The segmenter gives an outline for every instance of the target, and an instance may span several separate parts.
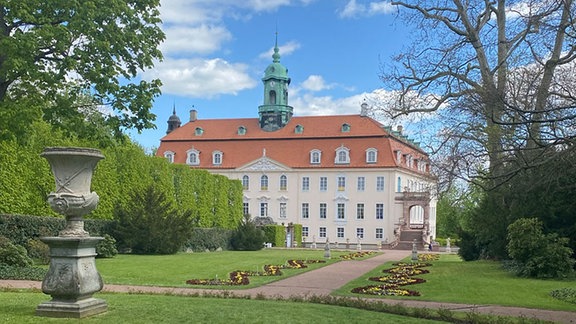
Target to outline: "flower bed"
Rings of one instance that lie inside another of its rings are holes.
[[[350,253],[345,255],[341,255],[340,258],[346,260],[353,260],[359,258],[360,258],[371,255],[377,253],[373,251],[357,251],[359,252]]]
[[[412,276],[429,273],[429,270],[421,268],[432,266],[432,264],[424,261],[438,260],[440,256],[431,254],[419,254],[419,262],[413,263],[409,263],[401,262],[392,264],[396,267],[382,270],[385,273],[390,273],[386,276],[368,278],[369,280],[384,283],[381,285],[369,285],[361,287],[357,287],[351,290],[352,293],[385,296],[420,296],[419,291],[410,290],[399,288],[401,286],[423,283],[427,281],[423,279],[414,277]]]
[[[307,264],[318,263],[322,263],[327,262],[324,260],[287,260],[286,264],[282,265],[264,265],[264,271],[249,271],[237,270],[229,273],[229,279],[225,280],[217,279],[191,279],[186,281],[186,284],[193,285],[247,285],[250,283],[249,278],[251,276],[281,276],[282,272],[281,269],[298,269],[307,268]]]

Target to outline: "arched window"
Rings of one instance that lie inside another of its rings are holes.
[[[285,175],[281,175],[280,180],[280,190],[284,190],[283,191],[287,190],[287,176]]]
[[[366,163],[376,163],[377,161],[377,150],[374,148],[370,148],[366,150]]]
[[[296,134],[300,134],[303,133],[304,127],[302,125],[298,124],[298,126],[297,124],[294,131]]]
[[[204,130],[200,127],[196,127],[195,130],[195,135],[197,136],[201,136],[203,134]]]
[[[213,161],[213,165],[221,165],[222,163],[223,153],[220,151],[214,151],[212,154]]]
[[[316,149],[315,149],[310,152],[310,163],[313,164],[320,164],[321,162],[321,151]]]
[[[249,190],[249,177],[248,175],[244,175],[242,178],[242,182],[243,190]]]
[[[350,163],[349,150],[349,149],[343,146],[340,146],[336,151],[335,165],[336,164],[345,164]]]
[[[274,105],[276,104],[276,91],[272,90],[270,91],[269,92],[269,104]]]
[[[191,165],[199,165],[200,163],[200,158],[199,156],[200,152],[194,149],[191,149],[187,151],[187,157],[186,164]]]
[[[171,151],[166,151],[165,153],[164,151],[164,156],[170,163],[174,163],[174,159],[175,153]]]
[[[262,175],[260,179],[260,184],[261,190],[268,190],[268,176],[266,175]]]

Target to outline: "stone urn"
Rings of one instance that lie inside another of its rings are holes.
[[[99,200],[98,194],[90,191],[92,175],[98,161],[104,158],[99,150],[87,148],[67,147],[50,147],[45,149],[41,156],[47,159],[51,167],[55,180],[56,190],[48,195],[48,202],[53,210],[65,216],[66,220],[66,227],[60,232],[58,237],[41,237],[40,239],[50,247],[50,264],[47,274],[42,283],[42,291],[52,297],[51,301],[41,303],[36,310],[36,315],[50,317],[81,318],[101,313],[107,311],[107,303],[100,299],[93,298],[92,295],[103,289],[103,281],[95,266],[96,246],[104,238],[100,237],[91,237],[84,229],[83,216],[95,209]]]

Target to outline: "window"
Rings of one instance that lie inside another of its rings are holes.
[[[302,125],[298,124],[298,126],[297,124],[294,131],[296,134],[300,134],[303,133],[304,127]]]
[[[237,132],[238,135],[244,135],[246,134],[246,130],[247,130],[245,126],[239,126]]]
[[[266,202],[261,202],[260,205],[260,217],[268,217],[268,203]]]
[[[322,238],[326,238],[326,227],[320,227],[319,230],[319,237]]]
[[[340,146],[336,151],[335,165],[336,164],[345,164],[350,163],[349,153],[349,149],[343,146]]]
[[[248,175],[244,175],[242,178],[242,182],[243,190],[249,190],[249,177]]]
[[[384,187],[385,181],[384,176],[378,176],[376,180],[376,190],[382,192],[380,191],[384,191]]]
[[[302,191],[309,191],[310,181],[309,177],[303,177],[302,180]]]
[[[357,190],[360,191],[364,191],[365,189],[365,177],[358,177],[357,180]]]
[[[351,128],[351,127],[348,123],[344,123],[341,128],[342,132],[349,132]]]
[[[380,219],[378,220],[385,218],[383,217],[384,213],[384,205],[381,203],[377,203],[376,206],[376,219]]]
[[[321,151],[316,149],[310,152],[310,163],[313,164],[320,164],[321,162]]]
[[[248,202],[244,202],[243,205],[243,215],[245,216],[249,214],[249,204]]]
[[[170,163],[174,163],[174,157],[175,153],[171,151],[166,151],[165,153],[164,151],[164,156]]]
[[[223,154],[221,151],[214,151],[212,155],[213,161],[213,165],[220,165],[222,164],[222,160]]]
[[[402,184],[401,177],[398,177],[397,180],[397,192],[401,192],[402,191],[401,184]]]
[[[189,165],[198,165],[200,164],[200,160],[199,156],[200,152],[194,149],[192,149],[187,151],[187,162],[185,162]]]
[[[303,219],[308,219],[309,217],[309,203],[302,203],[302,213],[301,215]]]
[[[337,181],[338,187],[338,191],[345,191],[346,183],[346,178],[343,176],[338,176]]]
[[[270,105],[275,105],[276,103],[276,91],[272,90],[270,90],[269,93],[269,101]]]
[[[406,165],[408,168],[412,168],[413,166],[413,159],[412,155],[408,154],[406,157]]]
[[[337,206],[337,219],[341,220],[345,219],[345,204],[343,203],[338,203]]]
[[[281,175],[280,180],[280,190],[284,190],[283,191],[287,190],[287,176],[285,175]]]
[[[344,238],[345,236],[345,232],[343,227],[338,227],[337,230],[337,238]]]
[[[327,215],[327,204],[325,203],[320,203],[320,209],[319,211],[320,219],[326,219]]]
[[[366,163],[376,163],[377,161],[377,150],[373,148],[370,148],[366,150]]]
[[[262,175],[260,181],[261,190],[268,190],[268,176],[266,175]]]
[[[282,218],[286,218],[287,214],[287,203],[285,202],[281,202],[279,208],[279,217]]]
[[[399,150],[394,151],[396,152],[396,160],[398,164],[400,164],[402,160],[402,152]]]
[[[327,191],[327,177],[320,177],[320,191]]]
[[[309,236],[309,227],[305,226],[303,226],[302,229],[302,237],[304,238]]]
[[[358,203],[357,206],[356,219],[364,219],[364,203]]]
[[[376,228],[375,231],[375,235],[376,239],[383,239],[383,229],[381,228]]]
[[[199,136],[203,135],[204,130],[200,127],[196,127],[195,130],[195,136]]]
[[[356,228],[356,237],[359,239],[363,239],[364,237],[364,228]]]

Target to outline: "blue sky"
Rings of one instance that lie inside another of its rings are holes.
[[[157,147],[166,130],[166,122],[174,106],[183,123],[188,122],[189,109],[196,109],[200,119],[247,117],[257,117],[257,108],[263,101],[263,88],[261,78],[267,65],[271,63],[276,30],[282,65],[286,66],[291,79],[289,104],[294,107],[294,115],[358,114],[364,98],[371,98],[383,92],[380,76],[382,63],[389,62],[391,56],[400,52],[404,46],[408,46],[408,31],[395,16],[396,10],[386,1],[340,0],[164,0],[160,9],[166,40],[161,46],[165,60],[157,63],[154,69],[144,72],[143,79],[159,78],[163,81],[162,95],[156,99],[152,112],[157,115],[156,130],[146,130],[139,134],[131,132],[131,137],[147,149]]]

